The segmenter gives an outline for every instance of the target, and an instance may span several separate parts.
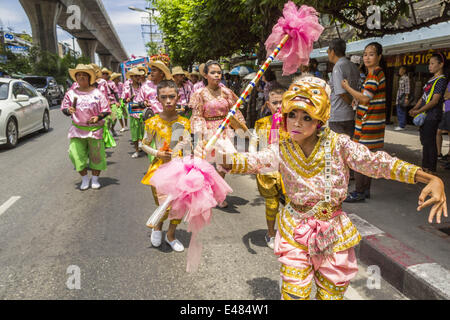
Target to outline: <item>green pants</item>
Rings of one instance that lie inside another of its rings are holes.
[[[138,119],[131,116],[130,119],[130,127],[131,139],[134,143],[135,142],[143,139],[145,126],[142,116]]]
[[[126,106],[126,105],[121,98],[120,103],[117,107],[117,119],[122,119],[122,117],[126,119],[128,118],[128,112]]]
[[[74,166],[76,171],[80,172],[89,167],[92,170],[100,170],[98,171],[106,170],[106,157],[104,141],[96,139],[90,138],[70,138],[69,152],[69,156]]]

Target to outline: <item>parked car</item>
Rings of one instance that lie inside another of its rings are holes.
[[[50,76],[27,76],[21,79],[26,81],[32,85],[39,92],[47,99],[49,106],[55,105],[61,102],[64,96],[64,92],[60,90],[59,86],[54,78]]]
[[[27,82],[21,80],[8,78],[0,78],[0,144],[5,144],[11,148],[16,146],[19,138],[36,131],[48,132],[50,127],[50,118],[49,105],[46,98]]]

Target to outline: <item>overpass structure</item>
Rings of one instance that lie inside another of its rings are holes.
[[[34,44],[38,46],[43,50],[55,53],[58,51],[56,27],[57,25],[76,38],[83,55],[89,58],[91,62],[95,62],[95,53],[97,53],[101,61],[102,66],[118,72],[120,63],[128,59],[127,53],[101,1],[102,0],[19,0],[27,15],[31,25]]]

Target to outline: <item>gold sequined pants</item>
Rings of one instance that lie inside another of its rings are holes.
[[[277,171],[277,173],[263,174],[257,174],[256,178],[257,180],[257,184],[260,195],[265,198],[266,212],[266,221],[274,221],[278,212],[279,206],[279,198],[280,194],[284,192],[282,183],[281,176]]]

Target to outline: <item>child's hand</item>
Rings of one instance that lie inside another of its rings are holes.
[[[434,216],[438,216],[436,218],[437,223],[441,223],[441,216],[443,211],[445,217],[448,217],[444,185],[441,179],[437,177],[433,176],[426,186],[424,188],[419,196],[419,198],[417,210],[419,211],[424,208],[433,204],[429,215],[428,222],[432,224]],[[427,196],[431,197],[425,201]]]
[[[157,153],[157,157],[161,159],[165,162],[166,162],[170,161],[172,156],[172,152],[170,151],[158,151]]]
[[[76,109],[73,107],[69,107],[68,110],[69,114],[72,115],[76,112]]]
[[[98,116],[94,116],[92,117],[88,120],[89,125],[90,124],[94,124],[98,122],[99,121],[99,117]]]

